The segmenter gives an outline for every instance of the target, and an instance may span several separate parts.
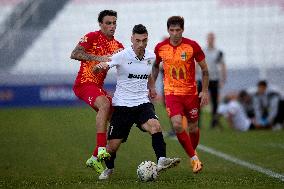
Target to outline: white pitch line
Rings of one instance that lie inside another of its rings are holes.
[[[199,143],[198,148],[199,149],[203,151],[214,155],[224,159],[226,160],[234,163],[248,168],[255,171],[268,175],[268,176],[276,178],[282,180],[280,181],[284,181],[284,175],[274,172],[268,169],[266,169],[254,164],[241,160],[229,155],[222,152],[216,150],[212,148],[205,146]]]

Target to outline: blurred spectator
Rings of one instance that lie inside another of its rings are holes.
[[[276,118],[276,124],[273,129],[275,130],[279,130],[284,128],[284,100],[282,97],[279,102],[278,111]]]
[[[253,117],[254,119],[255,115],[253,104],[253,99],[252,95],[251,95],[245,90],[241,90],[239,93],[238,99],[241,104],[243,107],[248,117],[252,119]]]
[[[248,131],[259,127],[254,124],[253,120],[248,117],[246,112],[244,108],[238,99],[240,99],[237,94],[229,94],[231,95],[227,95],[224,99],[224,101],[218,108],[218,115],[221,115],[225,117],[230,127],[236,130],[241,131]]]
[[[256,124],[266,128],[281,129],[283,122],[283,116],[280,114],[283,114],[283,111],[281,103],[281,97],[279,93],[275,91],[271,90],[268,90],[267,82],[264,80],[262,80],[258,82],[257,86],[257,90],[253,98],[253,104],[255,112]]]
[[[217,113],[219,94],[219,89],[223,87],[225,83],[226,79],[226,67],[224,59],[224,55],[223,52],[215,47],[215,34],[211,32],[207,34],[207,46],[204,50],[205,55],[209,73],[209,87],[211,102],[212,108],[211,113],[212,111],[211,128],[215,128],[218,124],[218,118]],[[199,91],[202,87],[201,82],[199,80],[198,85]]]

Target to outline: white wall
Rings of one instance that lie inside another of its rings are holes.
[[[166,22],[168,17],[174,15],[182,15],[185,19],[185,29],[184,36],[198,41],[201,46],[205,46],[205,37],[207,32],[212,31],[216,33],[217,39],[217,46],[224,50],[227,65],[229,69],[249,67],[267,67],[284,66],[284,9],[280,7],[277,3],[263,3],[247,6],[235,6],[224,4],[225,0],[159,0],[132,1],[128,0],[73,0],[58,14],[56,18],[42,34],[40,38],[30,47],[15,67],[11,70],[10,74],[48,74],[55,73],[76,74],[79,68],[79,62],[70,60],[70,54],[82,35],[90,31],[99,29],[97,21],[97,16],[100,11],[104,9],[115,9],[118,13],[118,24],[116,34],[116,38],[126,46],[130,46],[130,38],[132,27],[136,24],[143,24],[149,29],[150,40],[148,46],[150,49],[154,49],[155,44],[167,35],[166,28]]]

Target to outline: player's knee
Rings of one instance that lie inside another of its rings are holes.
[[[183,128],[182,125],[182,121],[176,120],[172,122],[172,125],[175,132],[178,133],[182,132]]]
[[[110,107],[111,107],[109,102],[106,102],[106,103],[102,105],[99,109],[105,111],[105,112],[109,112],[110,111]]]
[[[161,132],[161,127],[159,121],[155,119],[152,119],[148,121],[149,126],[149,130],[150,134],[154,134],[160,132]]]
[[[189,132],[189,133],[193,133],[197,132],[198,128],[198,121],[191,123],[188,124]]]
[[[161,132],[161,128],[160,125],[156,125],[154,126],[153,126],[151,130],[151,134],[155,134],[156,133]]]
[[[100,111],[109,111],[111,106],[111,104],[108,98],[104,96],[99,96],[101,97],[98,97],[95,103],[95,107],[96,105]]]

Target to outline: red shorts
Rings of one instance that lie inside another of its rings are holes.
[[[189,122],[194,122],[198,121],[199,115],[200,104],[199,99],[197,95],[166,95],[165,98],[166,107],[169,117],[174,117],[172,116],[179,115],[186,116]]]
[[[100,96],[106,96],[109,100],[111,105],[112,101],[112,99],[103,88],[99,87],[95,85],[86,85],[82,84],[84,85],[75,85],[73,88],[73,90],[75,94],[78,98],[82,100],[90,106],[96,111],[98,111],[98,110],[94,105],[96,98]]]

